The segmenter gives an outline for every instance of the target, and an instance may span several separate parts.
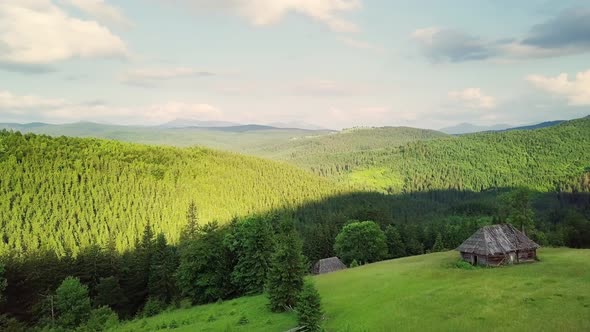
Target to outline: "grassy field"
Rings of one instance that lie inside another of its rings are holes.
[[[554,249],[542,249],[539,253],[541,262],[527,265],[471,270],[463,270],[452,267],[457,259],[457,252],[450,252],[411,257],[373,264],[341,272],[316,277],[315,281],[321,293],[326,314],[325,327],[327,331],[491,331],[590,331],[590,250]]]
[[[539,251],[540,263],[497,268],[484,268],[473,270],[464,270],[454,267],[457,257],[457,252],[449,252],[410,257],[378,263],[325,275],[313,277],[321,294],[325,313],[324,327],[328,331],[551,331],[590,331],[590,250],[558,249],[543,249]],[[167,328],[173,320],[179,327],[175,331],[284,331],[296,325],[294,314],[272,314],[266,307],[267,300],[263,295],[170,312],[152,318],[124,324],[116,331],[152,331]],[[248,323],[242,325],[238,323],[242,315],[248,319]],[[208,322],[209,317],[214,317],[214,321]]]
[[[170,311],[151,318],[135,320],[131,322],[121,324],[115,331],[126,332],[172,330],[179,332],[208,331],[285,331],[297,325],[295,313],[273,313],[267,308],[268,300],[263,294],[258,296],[245,297],[223,302]]]

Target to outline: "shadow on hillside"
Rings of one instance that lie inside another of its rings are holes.
[[[270,218],[289,217],[293,219],[304,243],[304,252],[310,261],[334,255],[333,247],[335,237],[348,220],[374,220],[383,227],[394,225],[399,228],[403,240],[415,239],[421,248],[407,254],[417,254],[431,249],[437,233],[445,232],[447,248],[452,248],[461,242],[483,223],[503,221],[500,198],[509,188],[478,192],[443,190],[394,195],[366,192],[357,192],[327,198],[321,201],[306,204],[293,209],[276,210],[264,215]],[[96,286],[100,279],[121,273],[112,263],[112,259],[120,260],[132,259],[136,253],[131,251],[113,258],[103,251],[97,253],[96,248],[85,248],[78,257],[58,257],[49,251],[30,254],[25,258],[7,258],[6,276],[8,280],[8,286],[5,292],[6,300],[0,307],[0,313],[5,313],[24,321],[30,321],[49,309],[35,304],[46,298],[48,294],[55,290],[66,276],[72,275],[80,278],[83,283]],[[562,225],[568,222],[568,215],[573,211],[578,216],[582,216],[582,222],[586,232],[590,232],[590,193],[547,193],[533,192],[531,198],[537,221],[537,228],[548,234],[557,233]]]

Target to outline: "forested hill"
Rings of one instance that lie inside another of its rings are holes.
[[[280,142],[276,144],[262,146],[258,149],[251,151],[255,154],[269,157],[274,159],[293,160],[299,160],[319,158],[330,158],[330,156],[335,154],[368,151],[399,146],[403,145],[410,142],[434,139],[449,136],[439,131],[406,127],[377,127],[375,128],[358,128],[346,129],[341,132],[310,137],[296,138],[286,142]]]
[[[554,127],[532,130],[472,134],[459,137],[412,142],[402,146],[377,150],[335,154],[326,156],[316,155],[302,156],[291,161],[305,167],[320,175],[336,178],[370,188],[392,192],[407,192],[451,189],[480,191],[492,188],[524,186],[541,191],[551,191],[560,190],[569,191],[590,190],[590,118],[567,121]]]
[[[296,206],[337,194],[338,188],[325,180],[291,166],[261,159],[199,148],[182,149],[167,147],[154,147],[102,140],[43,136],[2,131],[0,139],[0,253],[10,249],[18,252],[48,249],[62,254],[68,249],[75,251],[90,244],[106,245],[110,238],[119,250],[132,248],[148,222],[158,232],[163,231],[171,241],[177,239],[181,229],[186,223],[185,214],[190,201],[195,200],[198,204],[198,216],[201,222],[216,220],[224,222],[232,218],[276,209]]]

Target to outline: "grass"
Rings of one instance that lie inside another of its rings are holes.
[[[153,317],[140,319],[124,323],[112,331],[124,332],[172,330],[177,332],[214,331],[284,331],[296,326],[296,317],[294,313],[272,313],[267,306],[269,300],[263,295],[245,297],[223,302],[169,311]]]
[[[418,331],[422,330],[435,331],[590,331],[590,250],[558,249],[543,249],[538,252],[541,262],[507,267],[466,270],[456,268],[457,252],[446,252],[387,261],[316,277],[315,281],[322,296],[326,319],[324,325],[327,331]]]
[[[325,313],[324,328],[328,331],[551,331],[590,331],[590,250],[560,249],[546,248],[539,251],[541,262],[497,268],[482,268],[470,270],[456,268],[457,252],[448,252],[410,257],[377,263],[324,275],[313,277],[320,292]],[[274,314],[268,310],[265,296],[255,296],[214,304],[169,312],[155,317],[123,324],[117,331],[155,331],[174,320],[180,326],[174,331],[284,331],[297,325],[294,313]],[[243,315],[249,320],[245,325],[237,324]],[[216,317],[214,321],[208,322],[210,316]]]

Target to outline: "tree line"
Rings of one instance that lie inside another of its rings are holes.
[[[127,319],[139,316],[154,316],[169,306],[178,305],[181,300],[187,300],[196,305],[229,299],[245,295],[267,293],[272,311],[296,310],[300,317],[300,323],[310,331],[316,331],[319,324],[312,309],[319,303],[312,285],[305,286],[304,279],[309,265],[302,253],[302,244],[291,220],[274,216],[246,218],[224,225],[213,222],[200,225],[196,219],[196,204],[191,204],[187,212],[187,224],[177,245],[170,245],[163,233],[156,234],[149,224],[145,227],[134,249],[120,255],[113,246],[104,247],[93,245],[83,250],[75,257],[68,255],[61,257],[49,251],[25,258],[18,256],[4,259],[6,265],[0,265],[0,293],[5,300],[0,306],[6,315],[0,317],[0,328],[25,329],[34,326],[41,329],[90,330],[116,324],[120,318]]]

